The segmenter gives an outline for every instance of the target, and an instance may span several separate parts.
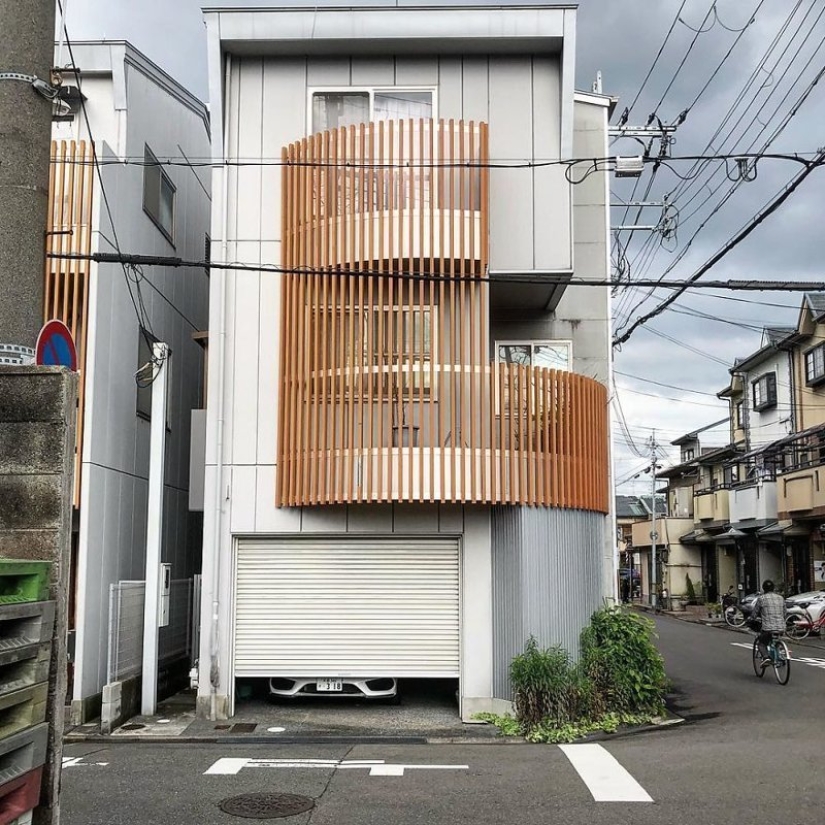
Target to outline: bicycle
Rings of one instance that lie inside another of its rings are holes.
[[[781,632],[772,632],[770,641],[765,648],[768,655],[769,664],[763,663],[763,657],[759,647],[759,635],[754,639],[752,654],[753,669],[757,677],[762,678],[767,667],[772,665],[777,682],[782,685],[787,684],[790,676],[791,660],[790,651],[785,641],[781,637]]]
[[[808,610],[805,608],[803,613],[794,613],[787,616],[786,623],[786,632],[789,637],[795,639],[804,639],[812,632],[818,633],[825,628],[825,612],[824,610],[815,621]]]

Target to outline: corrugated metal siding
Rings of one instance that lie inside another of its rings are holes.
[[[549,508],[496,507],[493,512],[493,550],[494,696],[510,699],[509,666],[513,656],[522,650],[527,637],[534,635],[542,646],[561,644],[574,656],[578,655],[580,633],[594,611],[600,607],[602,598],[601,571],[605,518],[602,514]]]
[[[459,548],[456,540],[374,538],[354,540],[252,540],[239,542],[237,554],[235,644],[235,674],[239,676],[332,676],[455,677],[459,676]]]

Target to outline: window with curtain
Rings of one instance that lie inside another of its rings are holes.
[[[342,91],[318,91],[312,93],[312,133],[375,121],[429,118],[433,117],[433,92],[429,90],[389,89]]]

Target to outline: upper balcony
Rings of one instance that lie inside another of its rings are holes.
[[[421,121],[367,124],[307,138],[284,150],[283,201],[283,256],[277,505],[385,501],[437,501],[543,505],[608,511],[608,435],[605,387],[580,375],[515,363],[490,363],[487,280],[488,214],[488,170],[481,165],[489,156],[486,124]]]
[[[694,521],[709,523],[722,523],[730,521],[730,490],[725,487],[716,488],[697,491],[694,496]]]
[[[730,523],[735,524],[751,521],[760,522],[776,521],[777,517],[777,486],[776,481],[768,479],[760,479],[744,484],[734,486],[730,492]]]
[[[783,519],[807,515],[825,515],[825,466],[819,465],[801,469],[777,476],[777,504],[778,516]]]
[[[320,133],[284,148],[282,160],[288,167],[283,191],[286,241],[291,243],[307,268],[335,267],[387,271],[399,265],[413,267],[420,273],[437,271],[460,277],[485,272],[487,263],[489,170],[483,166],[489,159],[487,124],[459,121],[409,120],[371,122]]]

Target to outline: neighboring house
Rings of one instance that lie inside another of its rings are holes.
[[[131,268],[82,260],[48,259],[46,270],[44,317],[63,319],[73,331],[80,358],[75,514],[70,577],[70,698],[76,723],[100,714],[101,690],[111,678],[139,677],[143,634],[143,587],[148,519],[158,516],[147,512],[151,399],[150,344],[154,337],[170,346],[164,493],[163,561],[172,564],[172,623],[160,631],[162,655],[172,658],[186,654],[194,576],[200,569],[200,526],[188,510],[190,414],[200,404],[203,380],[203,353],[191,334],[207,325],[208,278],[203,269]],[[82,254],[116,251],[202,260],[210,213],[209,176],[186,166],[157,166],[154,159],[209,157],[208,115],[205,106],[126,41],[73,43],[74,56],[81,73],[63,75],[64,112],[54,125],[48,252]],[[103,186],[92,162],[93,138]]]
[[[210,302],[203,585],[198,709],[216,719],[234,715],[240,679],[323,679],[322,690],[348,677],[455,679],[461,716],[510,706],[509,663],[530,636],[577,651],[580,630],[615,587],[606,393],[611,364],[608,289],[568,284],[571,277],[601,280],[608,274],[608,179],[603,170],[567,179],[564,165],[491,169],[491,161],[507,164],[607,155],[608,97],[574,91],[575,9],[523,2],[479,7],[445,2],[343,6],[331,0],[306,7],[206,10],[215,188],[212,216],[212,260],[240,263],[234,272],[212,271]]]
[[[711,452],[699,449],[694,433],[676,441],[682,446],[681,464],[658,475],[668,479],[669,511],[688,495],[692,496],[693,529],[678,538],[680,556],[692,551],[692,563],[700,562],[705,592],[711,596],[733,585],[741,595],[758,590],[765,579],[772,578],[785,593],[825,589],[825,360],[825,294],[805,294],[796,328],[765,328],[759,349],[749,356],[736,361],[730,371],[730,383],[718,395],[730,403],[730,444]],[[637,527],[640,539],[644,528]]]
[[[650,520],[633,526],[633,545],[642,555],[646,583],[653,581],[660,587],[665,587],[672,598],[688,597],[687,576],[691,579],[696,594],[702,593],[703,598],[713,600],[734,581],[734,566],[727,551],[718,541],[728,522],[730,480],[724,464],[736,452],[732,447],[713,448],[701,446],[700,433],[726,422],[724,418],[670,442],[680,448],[680,463],[657,473],[656,478],[666,480],[667,516],[656,524],[655,535],[657,568],[655,578],[653,574],[653,526]],[[646,586],[643,593],[653,595],[657,590]]]
[[[618,565],[620,569],[619,582],[620,593],[623,597],[628,594],[622,592],[622,585],[629,585],[629,595],[646,599],[649,589],[650,580],[647,559],[642,564],[642,556],[633,546],[633,525],[638,522],[650,522],[653,509],[652,503],[655,499],[657,519],[666,517],[668,511],[666,498],[657,494],[654,500],[651,496],[615,495],[615,512],[617,527],[617,537]]]

